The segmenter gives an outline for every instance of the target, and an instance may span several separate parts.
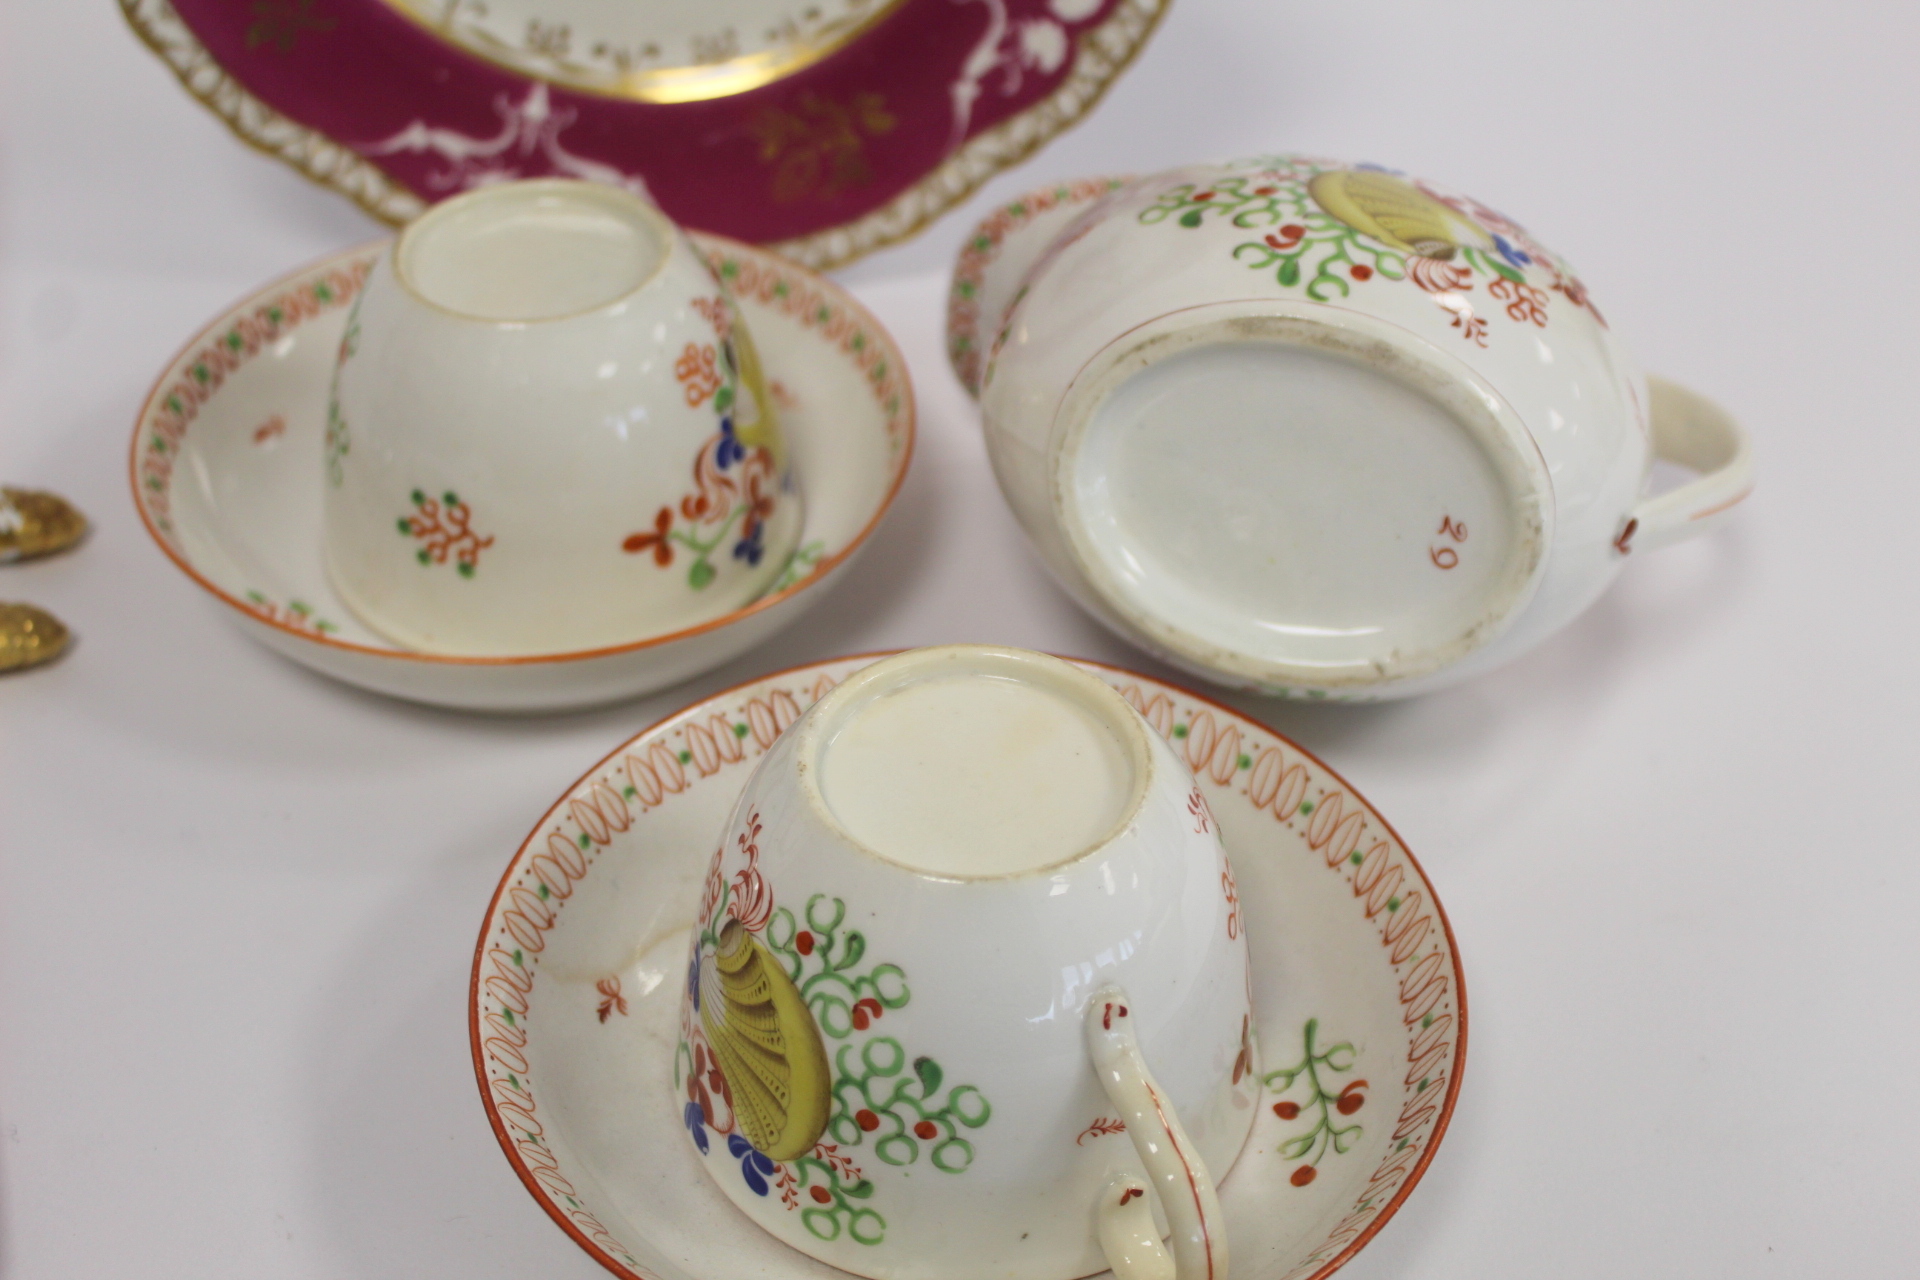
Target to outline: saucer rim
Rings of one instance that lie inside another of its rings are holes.
[[[637,743],[701,707],[728,699],[750,687],[845,662],[866,659],[876,662],[909,650],[885,649],[833,656],[774,669],[697,698],[625,738],[569,783],[534,823],[510,857],[483,913],[474,951],[467,997],[469,1048],[482,1105],[501,1151],[535,1202],[583,1250],[609,1272],[624,1279],[637,1271],[616,1261],[561,1212],[520,1157],[494,1105],[486,1067],[480,1015],[482,970],[490,939],[489,927],[504,895],[509,892],[522,856],[579,787]],[[1256,725],[1322,769],[1362,803],[1392,839],[1429,891],[1432,907],[1447,943],[1457,1008],[1458,1030],[1446,1091],[1430,1138],[1402,1184],[1361,1232],[1308,1275],[1307,1280],[1325,1280],[1351,1260],[1392,1219],[1427,1172],[1450,1126],[1464,1075],[1470,1032],[1469,1000],[1458,943],[1447,911],[1423,865],[1396,829],[1345,777],[1288,735],[1219,700],[1157,676],[1102,661],[1050,653],[1074,665],[1174,689],[1210,709]]]
[[[833,279],[770,248],[703,231],[684,229],[705,263],[709,249],[715,247],[768,258],[803,274],[861,321],[885,347],[901,383],[901,456],[889,485],[866,524],[839,551],[816,562],[806,577],[720,616],[678,630],[591,649],[515,655],[454,655],[373,645],[314,633],[262,614],[209,579],[161,535],[142,500],[140,480],[141,447],[146,423],[175,377],[180,362],[214,336],[224,320],[281,287],[321,269],[392,245],[397,231],[324,254],[248,290],[208,319],[164,362],[135,414],[128,452],[128,478],[133,505],[150,538],[178,569],[249,623],[264,625],[303,643],[372,657],[451,667],[504,667],[574,663],[653,649],[716,631],[784,603],[808,588],[821,585],[860,550],[890,512],[912,466],[918,438],[917,401],[909,365],[890,332],[867,307]]]

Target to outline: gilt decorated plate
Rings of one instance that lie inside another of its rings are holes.
[[[546,176],[589,179],[646,191],[680,224],[767,245],[815,268],[831,267],[909,235],[1084,115],[1143,46],[1169,0],[253,0],[120,0],[130,24],[191,91],[243,138],[394,223],[432,202],[485,183]]]

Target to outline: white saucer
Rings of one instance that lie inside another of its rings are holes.
[[[828,1280],[845,1276],[762,1233],[713,1184],[683,1122],[684,1096],[673,1080],[690,923],[713,848],[754,760],[814,699],[880,654],[797,667],[713,696],[643,732],[597,764],[543,816],[510,864],[488,910],[475,955],[469,1024],[478,1083],[498,1140],[528,1189],[569,1235],[610,1270],[631,1280]],[[1465,991],[1451,930],[1426,876],[1389,827],[1343,780],[1297,746],[1225,706],[1141,675],[1083,662],[1122,691],[1196,768],[1230,853],[1254,965],[1254,1007],[1268,1092],[1247,1147],[1219,1188],[1238,1280],[1303,1280],[1336,1270],[1390,1218],[1429,1165],[1456,1100],[1466,1037]],[[1272,1075],[1299,1064],[1313,1035],[1319,1089],[1303,1070],[1284,1090]],[[704,1156],[718,1176],[744,1176],[721,1143]],[[1091,1130],[1081,1141],[1125,1141]]]
[[[728,282],[756,339],[807,494],[800,549],[773,591],[741,610],[693,628],[598,650],[514,658],[459,658],[402,649],[362,626],[334,594],[321,564],[320,518],[327,388],[350,304],[384,242],[345,251],[265,287],[198,333],[161,375],[137,418],[130,455],[135,502],[150,533],[176,565],[234,611],[249,632],[276,651],[342,681],[401,698],[474,710],[540,711],[605,703],[657,690],[727,662],[797,619],[847,566],[884,514],[905,475],[915,441],[913,396],[904,358],[873,316],[832,282],[767,251],[704,234],[694,241]]]

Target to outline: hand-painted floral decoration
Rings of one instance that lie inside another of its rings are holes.
[[[1540,245],[1519,224],[1470,198],[1445,193],[1420,180],[1378,166],[1349,167],[1299,156],[1274,156],[1248,161],[1244,171],[1206,184],[1183,183],[1168,189],[1138,215],[1143,224],[1169,223],[1188,230],[1223,224],[1251,235],[1232,249],[1233,258],[1258,271],[1272,271],[1277,284],[1322,302],[1350,296],[1353,288],[1375,280],[1408,281],[1433,297],[1462,337],[1484,348],[1488,340],[1487,320],[1475,309],[1474,285],[1484,282],[1489,310],[1501,310],[1514,323],[1545,329],[1553,295],[1605,322],[1568,264]]]
[[[729,879],[723,873],[724,844],[717,850],[705,881],[700,927],[689,964],[674,1082],[686,1092],[682,1120],[703,1157],[713,1152],[712,1133],[722,1136],[748,1190],[761,1197],[776,1193],[816,1238],[876,1244],[885,1238],[886,1219],[871,1203],[876,1186],[864,1176],[854,1153],[864,1148],[885,1164],[908,1167],[922,1158],[943,1174],[961,1174],[973,1163],[973,1146],[963,1134],[988,1122],[992,1107],[975,1086],[948,1084],[943,1067],[929,1056],[910,1057],[898,1040],[875,1030],[886,1014],[911,1002],[906,975],[898,965],[866,963],[866,939],[859,930],[845,929],[846,902],[815,893],[804,906],[804,921],[780,904],[758,867],[761,821],[755,811],[734,838],[744,865]]]
[[[1355,1114],[1365,1104],[1368,1081],[1356,1078],[1334,1092],[1328,1088],[1334,1082],[1322,1076],[1351,1072],[1358,1054],[1351,1042],[1340,1042],[1323,1050],[1317,1047],[1318,1019],[1308,1019],[1304,1029],[1304,1047],[1301,1059],[1292,1066],[1266,1073],[1261,1080],[1276,1092],[1288,1093],[1300,1082],[1308,1087],[1305,1100],[1286,1099],[1275,1103],[1272,1110],[1283,1120],[1295,1120],[1307,1113],[1314,1121],[1310,1128],[1282,1142],[1278,1152],[1287,1160],[1311,1159],[1294,1170],[1289,1180],[1293,1186],[1304,1187],[1314,1180],[1320,1160],[1329,1152],[1347,1154],[1362,1135],[1363,1129],[1359,1123],[1342,1124],[1340,1119]]]
[[[628,535],[621,545],[630,554],[649,553],[655,565],[664,569],[674,564],[677,547],[692,555],[686,581],[695,591],[708,586],[717,574],[710,557],[733,537],[732,558],[757,566],[765,554],[764,528],[786,486],[782,445],[773,409],[756,354],[746,334],[733,326],[730,307],[722,297],[695,300],[694,306],[715,328],[716,344],[687,343],[673,366],[689,407],[712,401],[719,431],[700,448],[693,465],[694,489],[675,506],[661,506],[648,528]]]
[[[460,577],[470,578],[474,575],[481,552],[494,543],[493,535],[481,536],[471,528],[471,511],[451,490],[437,500],[417,489],[410,494],[415,514],[398,517],[397,528],[402,535],[421,542],[415,556],[423,566],[444,564],[452,556]]]

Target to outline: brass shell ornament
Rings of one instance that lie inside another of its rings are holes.
[[[71,638],[68,629],[53,615],[33,605],[0,602],[0,674],[26,669],[53,661],[65,651]]]
[[[719,932],[717,947],[701,956],[699,977],[700,1019],[711,1049],[727,1081],[735,1118],[747,1142],[776,1162],[791,1160],[810,1152],[826,1128],[831,1103],[830,1068],[821,1035],[800,992],[775,956],[736,919],[729,918]]]
[[[87,519],[67,501],[52,493],[0,486],[0,564],[52,554],[68,549],[80,541],[89,529]]]

